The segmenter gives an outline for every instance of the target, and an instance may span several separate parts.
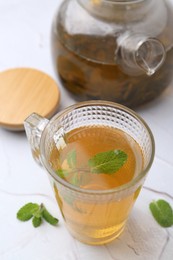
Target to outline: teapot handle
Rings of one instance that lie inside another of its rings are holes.
[[[36,162],[40,165],[43,165],[41,164],[40,151],[40,142],[42,133],[47,124],[48,124],[49,120],[35,113],[32,113],[31,115],[27,117],[24,121],[24,126],[27,138],[30,144],[32,155]]]

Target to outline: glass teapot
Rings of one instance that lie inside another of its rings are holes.
[[[53,22],[52,31],[52,51],[55,67],[63,86],[78,100],[98,99],[105,100],[114,101],[130,107],[134,107],[147,102],[160,95],[172,80],[173,74],[173,11],[171,2],[166,0],[66,0],[63,1]]]

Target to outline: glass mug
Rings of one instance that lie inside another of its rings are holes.
[[[153,161],[155,148],[153,135],[144,120],[138,116],[135,112],[119,104],[105,101],[86,101],[70,106],[63,111],[55,115],[50,121],[34,113],[27,118],[24,123],[27,136],[30,143],[33,156],[47,171],[61,212],[68,230],[75,238],[84,243],[98,245],[107,243],[119,236],[122,232],[131,210],[144,182]],[[121,160],[125,153],[124,161],[115,173],[108,169],[115,166],[115,157]],[[91,166],[93,160],[97,163],[102,165]],[[114,157],[111,162],[111,160],[112,152]],[[101,172],[98,171],[100,166]],[[102,162],[98,161],[102,158]],[[90,164],[86,164],[88,160]]]

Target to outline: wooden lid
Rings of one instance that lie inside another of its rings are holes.
[[[56,111],[59,103],[60,98],[60,94],[59,89],[55,81],[51,77],[44,73],[40,71],[34,69],[26,68],[18,68],[16,69],[11,69],[0,73],[0,126],[12,130],[24,130],[23,122],[31,113],[35,112],[44,117],[49,117],[53,115]]]

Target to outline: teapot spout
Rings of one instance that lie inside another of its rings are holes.
[[[123,36],[119,37],[118,42],[118,48],[116,52],[116,60],[119,64],[122,70],[126,73],[130,75],[139,75],[144,73],[148,75],[149,76],[153,75],[161,66],[165,60],[166,54],[163,44],[158,40],[157,39],[145,36],[139,34],[125,33]]]
[[[150,38],[149,38],[145,40],[146,41],[140,43],[136,51],[135,52],[135,59],[136,63],[146,74],[150,76],[154,74],[160,67],[164,61],[166,56],[166,53],[164,47],[161,42],[156,39]]]
[[[40,116],[39,114],[33,113],[25,119],[24,124],[24,126],[27,138],[30,144],[31,149],[33,157],[39,165],[41,165],[40,152],[40,142],[42,133],[47,124],[48,124],[49,120]]]

